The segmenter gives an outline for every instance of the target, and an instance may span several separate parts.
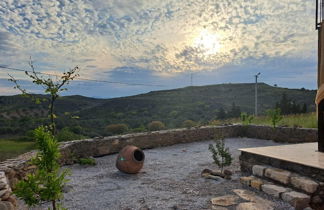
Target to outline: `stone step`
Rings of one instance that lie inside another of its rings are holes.
[[[263,192],[273,197],[281,199],[287,202],[291,205],[296,209],[298,210],[302,210],[310,206],[311,200],[311,196],[307,194],[300,192],[295,191],[288,187],[282,186],[260,178],[258,177],[252,176],[248,176],[246,177],[242,177],[241,176],[240,181],[243,185],[251,187],[255,189]]]
[[[300,176],[299,174],[293,173],[289,171],[271,167],[269,166],[255,165],[252,167],[252,171],[253,175],[257,176],[257,177],[269,179],[289,187],[295,188],[296,190],[301,191],[308,194],[313,194],[317,191],[318,191],[320,183],[319,183],[312,179],[307,177]]]

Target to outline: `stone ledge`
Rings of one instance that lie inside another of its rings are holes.
[[[262,191],[265,192],[265,193],[277,198],[280,198],[282,193],[290,191],[288,190],[290,189],[283,187],[271,184],[263,184],[261,188]]]
[[[289,203],[298,210],[301,210],[309,206],[310,200],[310,196],[303,193],[298,192],[294,191],[290,191],[292,192],[286,192],[281,195],[282,200],[283,200]]]
[[[306,177],[302,177],[296,174],[295,175],[291,176],[290,180],[291,180],[290,182],[294,188],[300,189],[306,192],[307,193],[311,194],[316,192],[319,186],[319,184],[311,179]]]
[[[264,176],[271,179],[279,182],[283,184],[288,184],[290,181],[291,172],[284,170],[276,168],[266,168],[265,171]]]
[[[260,165],[259,165],[255,165],[252,167],[252,171],[253,175],[261,177],[265,176],[264,175],[265,169],[268,167]]]

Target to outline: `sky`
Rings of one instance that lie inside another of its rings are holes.
[[[0,66],[30,70],[29,62],[30,56],[33,61],[36,71],[58,75],[76,66],[80,68],[80,79],[70,83],[66,95],[81,95],[100,98],[108,98],[132,95],[156,90],[171,89],[180,87],[228,83],[254,83],[254,75],[260,72],[259,81],[282,87],[316,89],[317,75],[317,33],[315,29],[315,1],[309,0],[156,0],[0,0]],[[33,93],[42,93],[41,89],[32,84],[23,72],[0,69],[0,95],[11,95],[19,93],[8,80],[9,74],[16,78],[21,86]],[[106,82],[83,80],[81,79],[101,80]]]

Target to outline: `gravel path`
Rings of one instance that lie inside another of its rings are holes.
[[[97,160],[97,166],[81,166],[77,164],[67,167],[71,169],[72,175],[68,184],[63,202],[63,206],[69,209],[82,210],[87,209],[96,210],[113,209],[191,209],[195,210],[202,209],[212,209],[210,198],[229,194],[233,194],[232,189],[244,188],[239,182],[240,171],[238,158],[240,153],[236,150],[240,148],[275,145],[279,144],[272,141],[243,138],[231,138],[226,140],[226,146],[229,147],[235,159],[231,168],[235,173],[231,181],[224,180],[218,181],[201,178],[200,173],[204,168],[216,169],[216,165],[212,163],[211,153],[208,150],[208,146],[212,141],[197,142],[145,150],[144,151],[146,157],[144,166],[140,173],[135,175],[130,175],[119,172],[115,167],[116,155],[111,155],[95,159]],[[276,209],[292,209],[289,205],[281,201],[270,198],[262,193],[257,193],[262,197],[276,202]],[[235,209],[234,206],[228,209]]]

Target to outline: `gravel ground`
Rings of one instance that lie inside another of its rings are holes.
[[[146,157],[143,169],[137,175],[129,175],[118,171],[115,167],[116,155],[111,155],[99,158],[96,158],[97,166],[81,166],[77,164],[67,167],[71,169],[72,174],[64,195],[63,206],[69,209],[82,210],[89,209],[93,210],[141,209],[191,209],[195,210],[204,209],[212,209],[210,198],[229,194],[233,194],[232,189],[244,188],[239,182],[240,173],[239,168],[239,148],[256,147],[261,146],[280,145],[272,141],[243,138],[228,138],[225,142],[234,157],[234,162],[230,168],[234,173],[232,180],[221,180],[219,181],[201,178],[200,173],[204,168],[217,169],[216,165],[212,161],[211,154],[208,150],[208,146],[212,141],[197,142],[145,150],[144,151]],[[273,199],[262,193],[258,192],[261,197],[274,201],[276,205],[275,209],[293,209],[290,205],[279,200]],[[227,209],[236,209],[234,206]]]

